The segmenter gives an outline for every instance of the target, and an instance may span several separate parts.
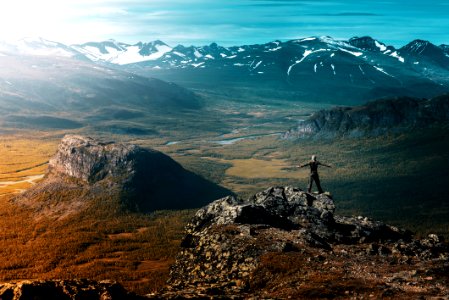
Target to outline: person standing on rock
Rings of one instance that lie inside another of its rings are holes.
[[[318,172],[318,166],[320,165],[325,166],[331,168],[331,166],[322,163],[318,161],[317,162],[317,157],[316,155],[312,155],[311,161],[303,165],[297,166],[300,168],[309,166],[311,171],[310,174],[308,188],[308,192],[311,193],[313,181],[316,185],[318,189],[319,194],[323,194],[323,190],[321,186],[319,177]]]

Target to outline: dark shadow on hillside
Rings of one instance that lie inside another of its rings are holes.
[[[148,212],[157,210],[199,208],[215,200],[228,195],[233,195],[233,192],[194,173],[185,169],[178,163],[168,156],[160,152],[143,150],[135,154],[136,168],[135,174],[131,180],[126,182],[121,197],[130,209],[135,209],[142,212]]]

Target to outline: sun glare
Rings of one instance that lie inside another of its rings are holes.
[[[86,17],[92,14],[92,10],[84,1],[44,0],[37,1],[31,0],[16,0],[0,3],[0,40],[17,40],[26,37],[42,37],[59,41],[82,41],[95,36],[96,33],[103,32],[109,33],[110,29],[104,24],[96,23]]]

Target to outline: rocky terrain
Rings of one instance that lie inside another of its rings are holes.
[[[69,219],[76,223],[83,219],[83,213],[86,209],[112,211],[111,218],[117,218],[113,211],[118,209],[145,212],[163,208],[180,208],[207,205],[198,210],[186,227],[175,263],[171,266],[169,280],[162,290],[144,297],[152,299],[309,299],[318,298],[357,299],[364,298],[413,299],[437,297],[444,299],[449,297],[449,247],[439,235],[431,234],[423,238],[414,237],[409,231],[361,216],[344,217],[336,214],[336,204],[330,194],[313,194],[291,186],[269,188],[245,200],[240,199],[201,178],[192,175],[171,159],[160,152],[126,144],[101,142],[88,137],[68,135],[62,141],[55,156],[49,161],[49,169],[43,181],[24,193],[12,199],[12,203],[32,212],[36,223],[41,217],[58,222]],[[36,299],[45,295],[45,299],[84,299],[88,293],[92,299],[133,299],[120,286],[113,283],[76,280],[22,281],[0,285],[0,298],[5,299]],[[96,244],[97,240],[76,247],[88,247]],[[33,243],[28,238],[25,243]],[[218,200],[210,201],[225,195]]]
[[[197,175],[188,171],[168,156],[158,151],[142,148],[138,146],[110,142],[106,143],[87,137],[75,135],[66,135],[62,140],[55,155],[49,162],[49,168],[44,180],[24,193],[12,200],[19,205],[32,208],[41,215],[50,216],[60,218],[74,213],[78,213],[92,204],[118,206],[124,209],[141,212],[147,212],[162,209],[178,209],[199,207],[215,199],[232,193],[225,189],[208,181]]]
[[[322,110],[315,113],[307,119],[299,123],[297,127],[292,129],[283,136],[287,138],[327,138],[344,137],[355,138],[367,136],[377,136],[389,133],[399,133],[429,127],[434,125],[438,126],[443,124],[447,124],[449,120],[449,96],[448,94],[430,99],[422,99],[403,97],[373,101],[361,106],[351,107],[337,107],[330,110]]]
[[[263,299],[358,298],[414,299],[430,297],[449,298],[449,249],[439,236],[432,234],[423,239],[414,239],[409,231],[363,217],[346,217],[335,215],[335,203],[329,195],[309,194],[295,187],[271,187],[245,201],[231,196],[217,200],[198,211],[186,228],[186,234],[181,244],[182,249],[171,269],[171,277],[163,293],[149,295],[150,298],[162,299],[184,298]]]
[[[30,300],[43,299],[50,300],[81,299],[104,300],[142,299],[139,297],[129,293],[120,285],[114,282],[107,281],[97,282],[86,280],[73,280],[69,281],[55,280],[53,281],[22,281],[15,283],[0,283],[0,299],[5,300]]]

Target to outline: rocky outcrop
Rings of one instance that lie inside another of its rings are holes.
[[[145,212],[161,209],[179,209],[200,207],[217,198],[232,194],[231,192],[187,170],[168,156],[158,151],[144,148],[134,145],[109,142],[105,143],[91,138],[77,135],[67,135],[62,140],[55,155],[49,162],[49,168],[44,180],[15,199],[16,203],[31,207],[35,210],[51,216],[61,217],[74,212],[78,212],[93,202],[117,202],[124,208],[136,211]]]
[[[343,217],[334,214],[335,208],[332,198],[325,194],[316,195],[291,187],[272,187],[246,200],[229,197],[217,200],[198,211],[192,220],[186,227],[186,234],[181,245],[182,249],[171,269],[169,284],[164,293],[151,296],[157,298],[194,297],[214,297],[218,295],[235,298],[262,295],[267,284],[285,276],[284,286],[297,271],[302,275],[295,279],[302,281],[306,273],[317,274],[323,266],[311,265],[306,268],[306,264],[324,263],[335,268],[329,270],[330,274],[341,269],[345,261],[363,269],[364,265],[371,264],[373,256],[392,261],[401,266],[409,266],[412,260],[416,262],[437,261],[448,263],[449,249],[437,235],[431,235],[426,239],[421,240],[413,239],[410,232],[364,217]],[[280,261],[272,265],[266,261],[275,260],[276,255],[288,255],[289,259],[302,260],[304,265],[285,265],[285,261]],[[358,274],[361,279],[367,274]],[[269,293],[263,297],[271,298]],[[299,298],[307,298],[303,295]]]
[[[0,283],[0,299],[5,300],[30,300],[43,299],[50,300],[81,299],[104,300],[143,299],[127,292],[122,286],[117,283],[109,281],[103,281],[97,282],[86,280],[53,280],[51,281],[22,281],[14,283]]]
[[[132,176],[136,169],[136,164],[139,157],[147,153],[154,154],[158,152],[151,150],[146,150],[134,145],[130,145],[111,143],[103,143],[88,137],[73,135],[66,135],[58,147],[57,153],[49,162],[49,169],[54,172],[83,180],[90,183],[93,183],[103,179],[108,176],[112,177],[123,176]]]
[[[449,123],[449,95],[443,95],[429,100],[403,97],[404,98],[387,99],[370,102],[363,106],[349,107],[339,107],[329,110],[322,110],[315,113],[308,119],[300,123],[297,127],[292,129],[283,136],[286,138],[326,138],[345,137],[354,138],[366,136],[377,136],[390,133],[398,133],[428,127],[434,124]]]

